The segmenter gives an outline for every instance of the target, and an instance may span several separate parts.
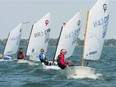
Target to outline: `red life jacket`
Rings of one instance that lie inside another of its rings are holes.
[[[23,59],[24,57],[21,53],[19,56],[19,59]]]
[[[69,63],[65,62],[64,57],[64,55],[60,54],[58,57],[59,63],[64,66],[67,66],[68,64]]]

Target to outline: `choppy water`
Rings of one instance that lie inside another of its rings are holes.
[[[116,87],[116,47],[104,47],[101,57],[102,58],[98,61],[92,62],[87,66],[91,66],[96,68],[98,74],[99,73],[103,75],[97,79],[87,79],[89,78],[81,79],[69,79],[65,76],[62,76],[60,71],[52,70],[46,70],[42,69],[38,64],[38,66],[36,65],[22,64],[18,64],[17,61],[7,62],[0,62],[0,87]],[[82,52],[82,47],[77,47],[75,50],[74,55],[70,58],[76,65],[80,65],[81,58]],[[52,59],[55,49],[55,47],[49,47],[48,50],[47,57],[51,59]],[[3,52],[3,47],[0,47],[0,52]],[[16,55],[13,55],[14,59]]]

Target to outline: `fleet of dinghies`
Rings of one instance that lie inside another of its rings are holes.
[[[30,57],[29,58],[29,60],[34,61],[40,61],[39,58],[39,54],[41,49],[42,49],[46,50],[47,53],[47,50],[50,34],[51,30],[51,20],[50,13],[47,13],[46,15],[41,18],[41,19],[34,24],[32,26],[30,34],[27,48],[26,52],[26,56]],[[26,60],[22,60],[22,59],[17,62],[19,63],[25,63],[34,64],[35,66],[35,64]]]
[[[101,55],[104,41],[107,32],[109,19],[110,9],[110,5],[109,0],[98,0],[94,6],[89,10],[91,11],[87,11],[86,25],[84,37],[84,44],[82,58],[82,64],[79,66],[72,66],[66,67],[65,72],[68,77],[77,77],[75,78],[84,77],[88,77],[95,74],[95,68],[89,67],[85,65],[84,61],[87,60],[87,61],[92,60],[99,60]],[[53,65],[50,66],[43,64],[40,65],[45,69],[60,69],[58,66],[56,61],[61,49],[65,49],[68,52],[65,58],[68,58],[72,56],[77,42],[78,40],[79,34],[81,30],[82,21],[81,16],[81,12],[77,12],[77,14],[73,17],[66,23],[61,27],[60,35],[59,36],[57,45],[55,53],[52,60],[49,62],[53,62]],[[47,53],[47,49],[51,31],[51,18],[50,13],[48,13],[44,16],[38,21],[33,25],[30,33],[29,40],[26,52],[26,56],[29,56],[30,59],[29,60],[35,61],[39,61],[39,54],[41,49],[44,49]],[[15,29],[10,32],[4,51],[4,57],[9,58],[11,59],[10,55],[15,54],[16,54],[17,50],[19,46],[20,41],[22,32],[22,24],[19,24]]]
[[[68,57],[72,56],[73,52],[77,42],[81,27],[81,25],[80,12],[78,12],[75,16],[66,23],[63,23],[65,24],[61,27],[61,31],[59,36],[57,45],[53,60],[54,61],[50,61],[54,63],[53,65],[49,66],[42,64],[44,69],[56,69],[54,70],[60,69],[57,64],[56,59],[57,61],[57,57],[59,54],[61,49],[66,49],[68,52],[66,56],[66,58],[70,58]]]

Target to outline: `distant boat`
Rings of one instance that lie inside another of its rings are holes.
[[[71,75],[79,77],[81,76],[84,77],[89,77],[91,75],[95,74],[95,68],[85,66],[84,61],[85,60],[99,60],[100,58],[100,54],[101,56],[103,46],[104,40],[105,39],[108,27],[109,17],[110,9],[110,5],[109,0],[98,0],[97,2],[90,11],[88,11],[87,15],[86,28],[84,38],[84,44],[83,51],[82,60],[82,64],[81,66],[77,66],[67,67],[66,72],[68,76],[72,76]]]
[[[56,61],[59,54],[60,54],[60,50],[63,49],[67,50],[68,54],[67,52],[66,58],[70,58],[68,57],[72,56],[73,53],[77,42],[78,41],[78,37],[81,29],[81,25],[80,12],[77,13],[77,14],[66,23],[65,22],[63,26],[62,26],[58,41],[56,50],[53,60],[54,63]],[[61,69],[57,66],[59,65],[46,66],[45,64],[44,67],[46,69]]]
[[[48,13],[33,25],[32,26],[31,33],[30,34],[29,41],[27,49],[26,55],[30,57],[30,60],[36,61],[40,61],[39,58],[39,54],[41,49],[44,49],[47,53],[47,49],[50,35],[51,29],[51,20],[50,13]]]
[[[17,52],[19,45],[22,33],[22,24],[21,22],[18,26],[9,33],[8,37],[4,51],[3,56],[3,60],[11,60],[11,59],[10,55],[15,54]]]

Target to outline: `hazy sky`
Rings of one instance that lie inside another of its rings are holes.
[[[7,38],[8,33],[14,28],[21,22],[29,21],[32,22],[26,25],[23,25],[23,33],[22,38],[28,38],[30,33],[31,25],[36,21],[37,21],[47,13],[50,12],[51,14],[52,25],[51,30],[52,28],[51,38],[57,38],[59,34],[61,27],[63,23],[63,22],[67,22],[71,18],[80,10],[87,10],[91,9],[94,4],[95,4],[97,0],[0,0],[0,39],[1,39]],[[107,38],[115,38],[116,40],[116,30],[115,26],[116,18],[116,0],[110,0],[111,2],[111,9],[109,25],[107,35],[106,39]],[[83,22],[82,29],[80,36],[80,38],[83,38],[83,32],[85,28],[85,22]],[[83,21],[85,21],[85,17],[84,12],[82,17]]]

